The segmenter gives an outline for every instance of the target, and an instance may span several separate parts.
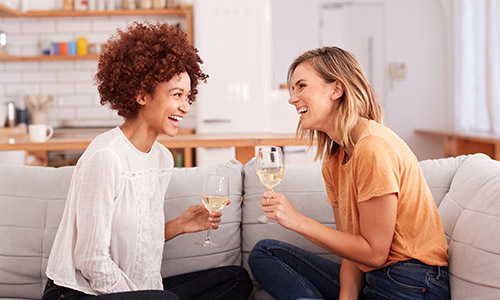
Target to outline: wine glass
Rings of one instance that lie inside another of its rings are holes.
[[[207,174],[204,181],[202,188],[202,196],[201,194],[202,202],[206,209],[210,212],[215,212],[219,211],[224,208],[227,204],[229,199],[229,179],[227,176],[212,174]],[[212,241],[211,236],[211,224],[210,224],[204,241],[197,243],[202,246],[210,248],[219,248],[220,246]]]
[[[274,191],[271,189],[280,183],[284,175],[284,163],[283,154],[280,147],[272,146],[263,146],[258,148],[256,160],[257,167],[256,168],[256,173],[261,183],[265,186],[272,191]],[[274,224],[275,222],[269,219],[264,215],[262,215],[257,218],[258,222],[269,224]]]

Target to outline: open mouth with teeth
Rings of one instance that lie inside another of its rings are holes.
[[[297,113],[302,115],[306,113],[307,111],[308,113],[308,109],[305,105],[305,107],[300,107],[302,108],[297,109]]]
[[[183,119],[183,117],[175,115],[172,115],[168,117],[170,119],[174,121],[179,122]]]
[[[183,118],[182,116],[176,115],[172,115],[168,117],[169,121],[169,122],[173,127],[177,128],[179,127],[179,123]]]

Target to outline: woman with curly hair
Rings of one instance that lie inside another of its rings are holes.
[[[105,52],[100,56],[96,78],[102,105],[107,104],[125,119],[123,124],[100,135],[93,140],[77,163],[72,179],[63,216],[50,254],[46,273],[49,277],[42,300],[65,299],[180,299],[247,299],[252,289],[252,284],[247,272],[239,266],[230,266],[196,272],[163,279],[160,272],[164,242],[184,233],[218,228],[221,213],[209,214],[201,204],[190,207],[178,217],[165,223],[163,204],[173,165],[173,157],[169,150],[155,140],[159,134],[176,136],[181,119],[188,113],[197,93],[197,84],[209,77],[200,70],[201,59],[182,31],[166,24],[134,23],[125,31],[120,30],[108,41]]]

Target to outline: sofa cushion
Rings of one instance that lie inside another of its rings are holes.
[[[338,257],[313,243],[297,233],[287,230],[277,224],[263,224],[258,222],[257,219],[263,212],[260,202],[262,198],[262,194],[266,189],[259,180],[256,174],[256,166],[255,159],[251,159],[244,167],[244,185],[242,227],[242,238],[243,266],[250,272],[247,261],[250,252],[256,243],[260,240],[270,238],[288,242],[324,257],[337,261],[341,261]],[[298,211],[330,227],[335,228],[333,210],[326,200],[326,192],[321,172],[321,165],[286,165],[284,177],[279,185],[274,188],[275,192],[284,193]]]
[[[433,160],[422,162],[422,168],[429,184],[436,198],[444,194],[439,206],[439,210],[449,245],[449,259],[450,285],[452,299],[500,299],[500,241],[499,237],[500,227],[500,162],[490,159],[485,155],[477,154],[445,159]]]
[[[206,235],[206,231],[190,234],[181,235],[166,243],[164,249],[164,257],[162,267],[162,276],[166,277],[204,269],[226,265],[241,265],[241,236],[240,232],[241,220],[241,202],[243,178],[243,167],[241,163],[235,160],[228,161],[230,162],[207,166],[191,168],[174,168],[166,195],[165,208],[166,221],[178,216],[191,205],[197,205],[201,203],[201,190],[203,181],[206,174],[211,173],[229,176],[230,184],[230,198],[231,204],[222,210],[223,216],[218,229],[212,231],[212,240],[223,247],[221,248],[206,248],[195,244],[203,241]]]
[[[48,256],[61,218],[72,173],[74,167],[51,168],[14,166],[1,165],[0,170],[0,241],[0,297],[11,297],[39,299],[42,293]]]
[[[50,168],[0,165],[0,241],[0,298],[40,299],[46,278],[45,272],[47,261],[63,211],[70,182],[74,167]],[[213,239],[224,247],[219,249],[209,249],[196,245],[195,242],[203,240],[206,232],[182,235],[173,239],[165,244],[163,262],[161,271],[163,277],[230,264],[241,265],[241,239],[240,230],[242,183],[243,166],[238,161],[233,160],[226,163],[203,167],[173,169],[171,179],[165,200],[165,215],[167,220],[177,217],[189,206],[201,203],[201,187],[205,174],[210,172],[230,176],[230,199],[232,203],[224,209],[222,221],[218,230],[213,231]]]

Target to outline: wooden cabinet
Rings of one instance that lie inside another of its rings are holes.
[[[125,10],[101,11],[68,11],[58,10],[36,11],[21,12],[10,8],[0,3],[0,18],[43,18],[48,17],[52,18],[59,17],[100,17],[109,16],[144,16],[148,15],[167,16],[179,16],[185,18],[186,22],[186,32],[188,36],[188,40],[193,44],[193,14],[191,6],[184,6],[180,8],[170,9],[147,9]],[[54,60],[72,60],[93,59],[97,59],[99,55],[73,56],[50,56],[44,55],[27,57],[10,55],[6,53],[0,53],[0,61],[31,61]]]

